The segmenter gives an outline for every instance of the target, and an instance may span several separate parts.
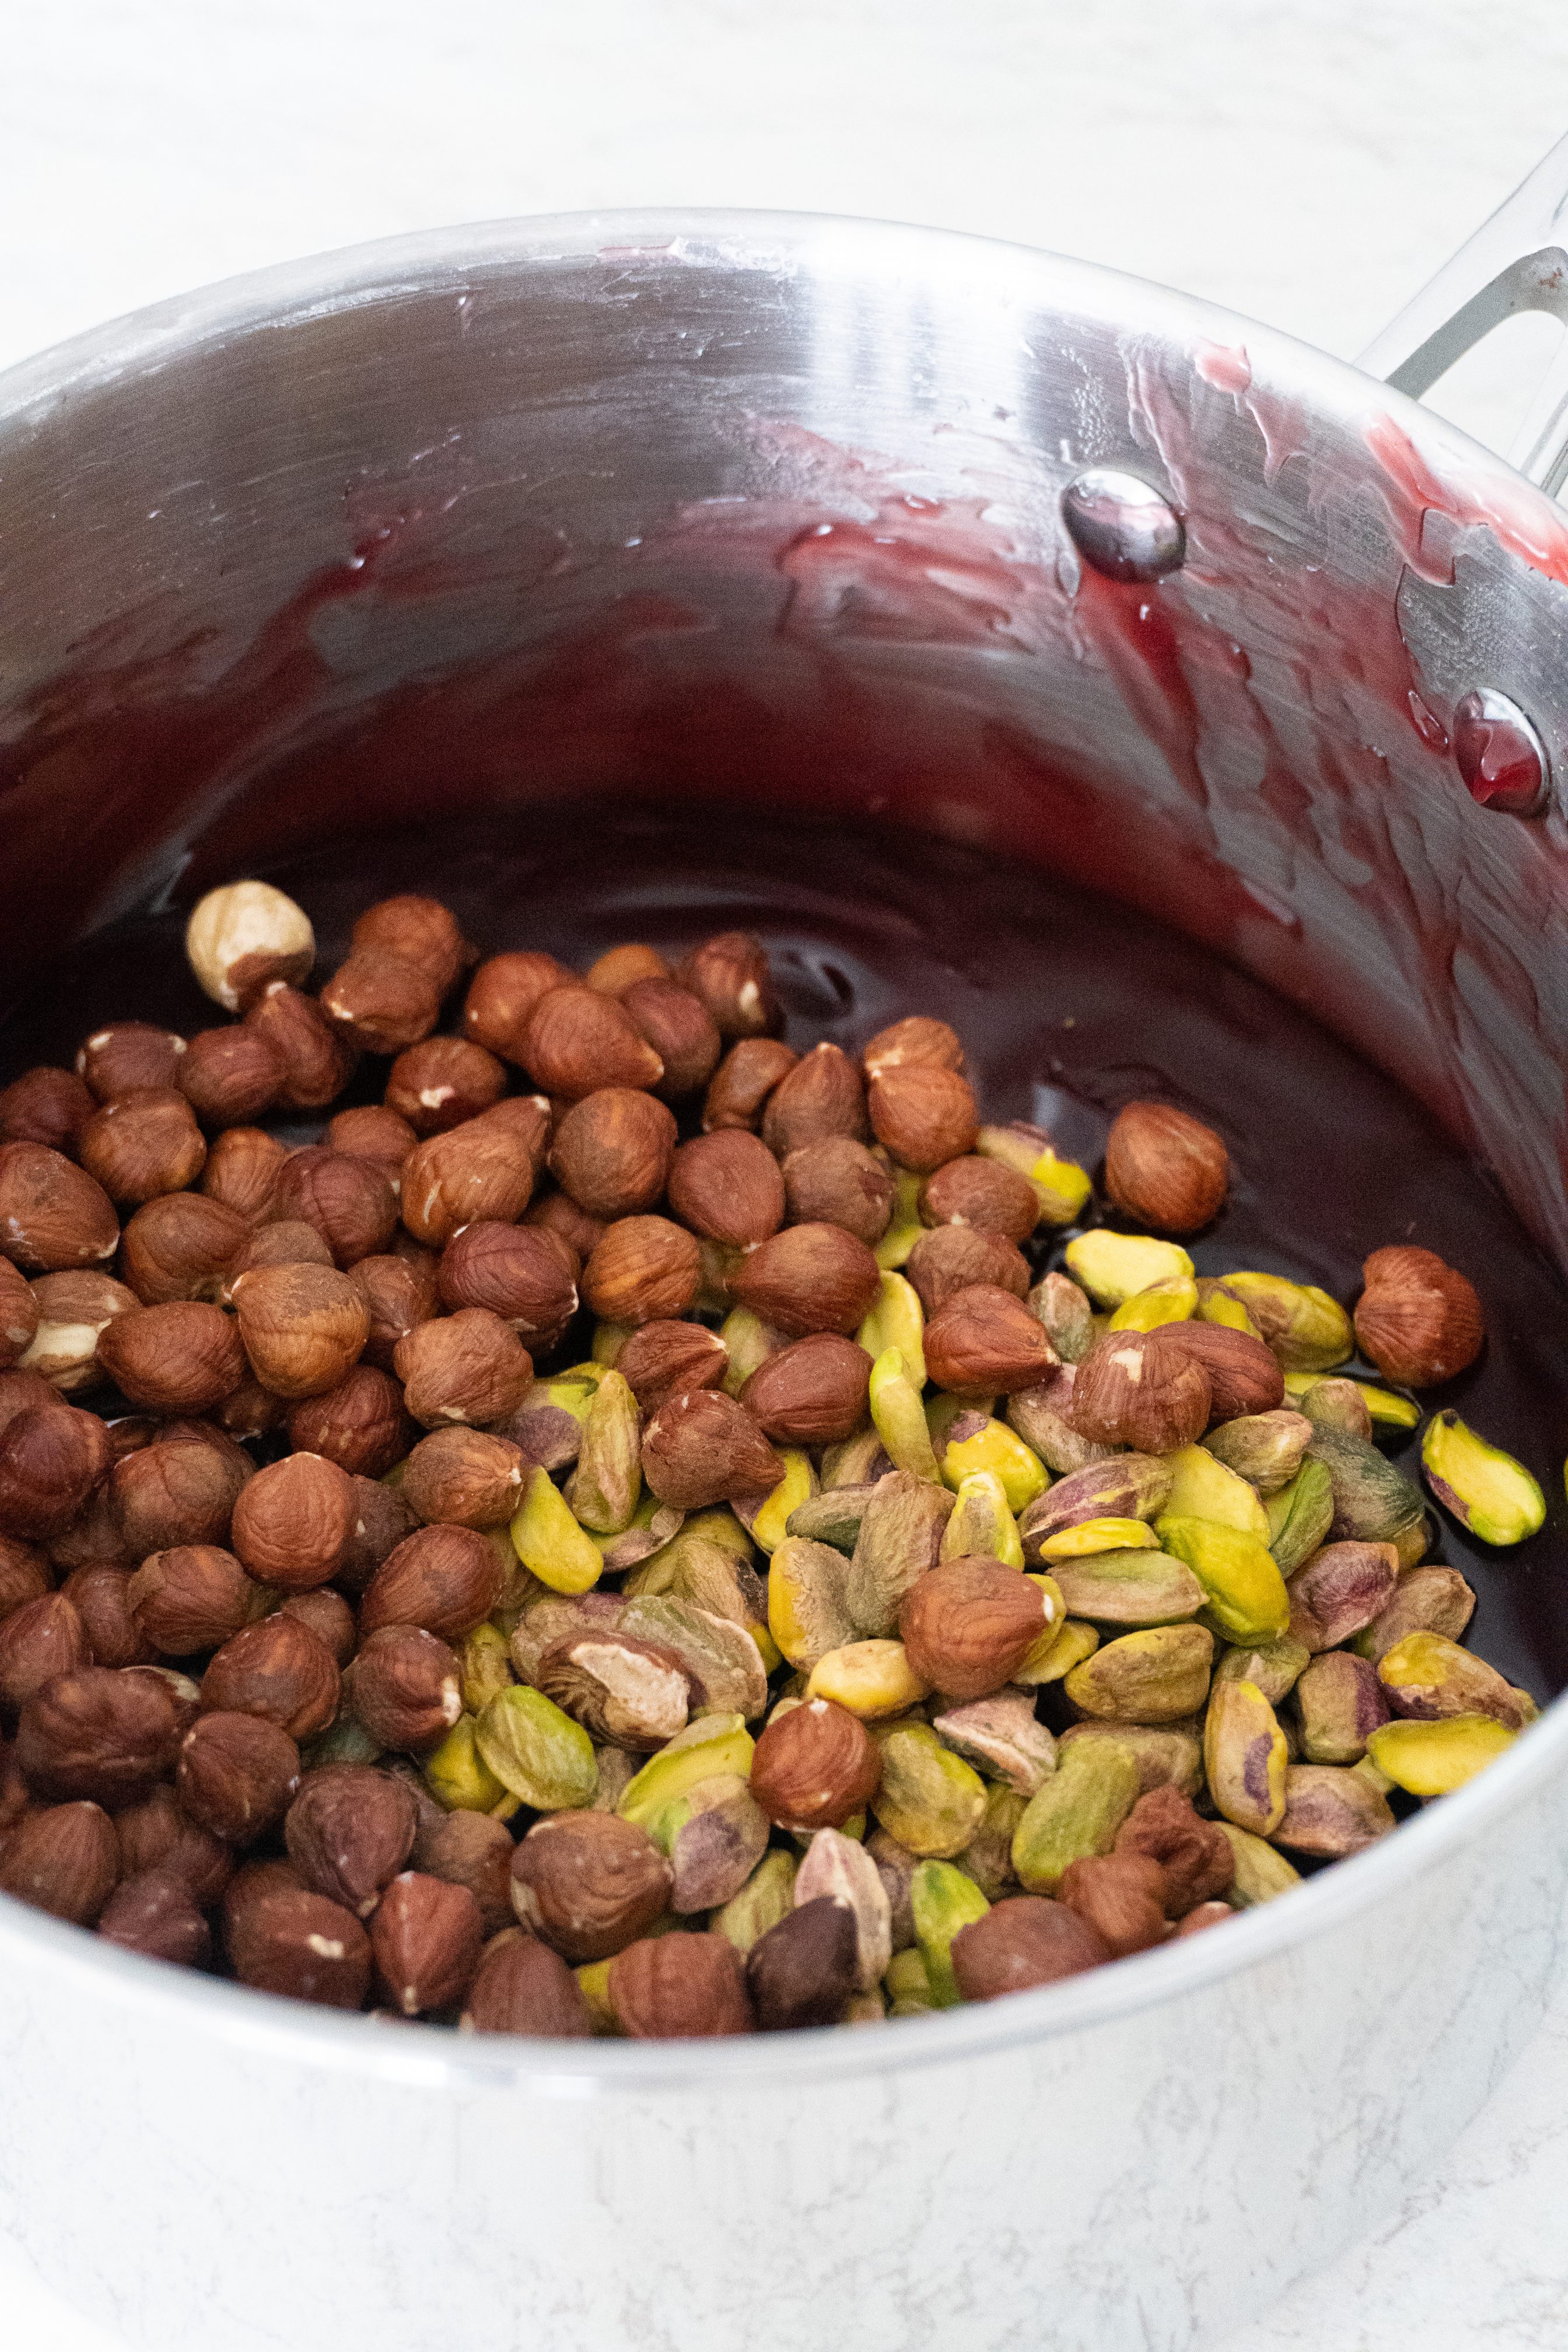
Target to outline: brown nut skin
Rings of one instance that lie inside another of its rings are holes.
[[[403,1870],[414,1845],[418,1815],[413,1794],[401,1780],[372,1766],[340,1763],[307,1772],[284,1820],[284,1838],[290,1860],[306,1886],[366,1918],[386,1886]]]
[[[400,1341],[394,1354],[394,1370],[405,1385],[405,1404],[415,1420],[428,1427],[458,1422],[476,1425],[501,1421],[521,1404],[533,1377],[532,1360],[510,1326],[487,1309],[473,1307],[420,1325]]]
[[[605,1321],[634,1325],[681,1317],[696,1298],[701,1277],[700,1254],[696,1237],[673,1221],[651,1215],[629,1216],[608,1227],[583,1269],[582,1294],[591,1311]]]
[[[644,1412],[653,1412],[670,1396],[696,1390],[721,1387],[728,1369],[728,1349],[718,1335],[695,1323],[663,1319],[645,1324],[627,1338],[616,1364]]]
[[[1113,1958],[1122,1958],[1164,1942],[1169,1933],[1165,1914],[1167,1893],[1163,1871],[1158,1862],[1143,1853],[1125,1852],[1080,1858],[1068,1865],[1058,1883],[1057,1898],[1095,1930]]]
[[[512,1905],[521,1925],[575,1965],[607,1958],[641,1937],[666,1908],[673,1883],[671,1865],[644,1830],[609,1812],[579,1811],[548,1816],[534,1824],[515,1849],[510,1866]]]
[[[491,1613],[500,1598],[505,1570],[494,1546],[478,1532],[466,1527],[440,1525],[416,1528],[377,1569],[362,1598],[360,1626],[364,1635],[390,1626],[417,1626],[445,1641],[460,1639]]]
[[[600,992],[620,999],[635,982],[651,978],[669,978],[669,967],[664,957],[652,946],[642,942],[624,942],[612,946],[598,956],[584,976],[584,983]]]
[[[521,1044],[522,1064],[536,1086],[552,1097],[574,1102],[604,1087],[653,1088],[664,1076],[663,1063],[617,1001],[576,982],[552,989],[538,1000],[529,1016]]]
[[[976,1403],[1038,1384],[1058,1363],[1047,1333],[1021,1300],[998,1286],[974,1285],[954,1295],[927,1323],[923,1341],[928,1376],[939,1388]]]
[[[216,1546],[195,1545],[171,1548],[150,1555],[127,1581],[127,1602],[135,1625],[156,1654],[179,1657],[213,1651],[262,1614],[267,1598],[232,1553]]]
[[[63,1595],[75,1607],[82,1622],[92,1663],[111,1668],[150,1663],[159,1654],[154,1644],[142,1634],[130,1610],[130,1570],[106,1561],[73,1569],[60,1588]]]
[[[426,1524],[444,1522],[472,1529],[494,1528],[510,1519],[518,1507],[524,1478],[524,1458],[521,1448],[506,1438],[466,1427],[437,1430],[421,1440],[408,1454],[401,1494],[417,1517]]]
[[[335,1114],[328,1122],[322,1139],[327,1149],[334,1153],[365,1160],[378,1169],[396,1189],[403,1167],[419,1139],[408,1120],[384,1104],[356,1106]]]
[[[201,1174],[207,1150],[189,1102],[173,1087],[150,1087],[134,1089],[101,1106],[83,1129],[78,1143],[82,1167],[117,1203],[141,1203],[159,1194],[183,1190]]]
[[[338,1588],[350,1594],[362,1593],[376,1568],[416,1527],[416,1518],[399,1494],[379,1481],[355,1477],[353,1482],[357,1515],[349,1554],[335,1580]]]
[[[247,1218],[221,1201],[198,1192],[178,1192],[159,1197],[138,1209],[127,1222],[121,1239],[121,1269],[123,1280],[143,1305],[153,1306],[184,1299],[217,1299],[228,1267],[252,1236]]]
[[[251,1715],[222,1711],[205,1715],[184,1734],[175,1776],[180,1806],[192,1822],[231,1846],[244,1848],[277,1826],[291,1805],[300,1786],[300,1765],[297,1743],[277,1724]]]
[[[869,1135],[864,1083],[857,1067],[837,1045],[823,1041],[809,1050],[771,1093],[764,1108],[761,1130],[763,1141],[781,1160],[795,1150],[837,1136],[864,1142]]]
[[[785,1219],[785,1186],[776,1158],[762,1139],[737,1128],[704,1135],[679,1147],[668,1171],[669,1203],[676,1216],[693,1232],[727,1246],[749,1248],[775,1234]]]
[[[840,1225],[869,1247],[880,1240],[890,1222],[895,1183],[887,1163],[864,1143],[844,1136],[830,1137],[791,1151],[783,1164],[786,1215],[792,1224],[824,1223]]]
[[[767,952],[754,935],[738,930],[716,934],[692,950],[679,969],[677,978],[702,1001],[725,1040],[762,1036],[782,1026],[782,1013],[773,989]]]
[[[975,1286],[1000,1288],[1022,1300],[1029,1289],[1029,1265],[1018,1247],[1000,1234],[979,1228],[952,1224],[936,1226],[915,1243],[903,1271],[919,1296],[927,1318],[932,1318],[962,1292]]]
[[[256,1120],[275,1107],[282,1093],[286,1075],[281,1056],[264,1033],[237,1022],[195,1034],[179,1065],[174,1081],[202,1126],[215,1130]]]
[[[205,1968],[212,1956],[211,1929],[184,1881],[173,1872],[153,1869],[124,1880],[115,1891],[100,1916],[98,1931],[102,1939],[146,1957],[185,1967]]]
[[[478,1902],[467,1888],[412,1870],[395,1877],[376,1907],[369,1930],[376,1975],[387,2004],[407,2018],[454,2007],[464,1999],[478,1971],[485,1939]]]
[[[16,1759],[31,1789],[41,1797],[60,1801],[85,1799],[113,1808],[143,1794],[173,1768],[181,1729],[174,1696],[157,1674],[146,1668],[119,1670],[85,1666],[56,1676],[28,1698],[20,1710],[16,1744]]]
[[[973,1556],[948,1559],[921,1575],[904,1596],[899,1613],[899,1633],[914,1674],[950,1698],[965,1700],[982,1697],[1006,1685],[1045,1628],[1045,1599],[1040,1588],[996,1560]]]
[[[1115,1207],[1155,1234],[1188,1234],[1209,1223],[1224,1204],[1229,1182],[1229,1158],[1224,1140],[1214,1129],[1172,1106],[1136,1100],[1120,1111],[1108,1138],[1105,1159],[1105,1187]]]
[[[715,2038],[754,2031],[754,2018],[740,1955],[725,1937],[710,1932],[694,1935],[669,1935],[634,1942],[612,1959],[608,1976],[608,1999],[623,2032],[633,2039]]]
[[[658,1500],[683,1510],[698,1509],[713,1503],[771,1492],[784,1475],[784,1466],[753,1418],[736,1402],[716,1390],[699,1390],[670,1397],[656,1412],[644,1432],[641,1454],[644,1479]]]
[[[755,1130],[759,1126],[767,1097],[799,1059],[791,1048],[776,1038],[753,1036],[733,1045],[718,1066],[705,1097],[702,1125],[707,1133],[733,1128]]]
[[[97,1102],[84,1080],[74,1072],[53,1065],[31,1067],[0,1091],[0,1145],[16,1142],[35,1142],[68,1157],[74,1155],[77,1139]]]
[[[243,1219],[248,1226],[269,1215],[279,1176],[288,1157],[287,1148],[267,1131],[251,1126],[226,1129],[213,1139],[200,1185],[201,1197],[216,1202]]]
[[[399,1210],[405,1228],[417,1240],[438,1251],[462,1228],[481,1219],[513,1223],[528,1206],[538,1173],[538,1157],[500,1118],[499,1108],[443,1134],[422,1139],[403,1167]]]
[[[867,1095],[870,1124],[877,1139],[900,1165],[928,1175],[948,1161],[972,1150],[979,1127],[973,1089],[959,1073],[933,1063],[902,1063],[883,1066],[871,1079]]]
[[[326,1243],[334,1263],[342,1269],[388,1248],[398,1225],[398,1202],[390,1181],[383,1171],[366,1160],[314,1145],[292,1153],[280,1172],[275,1192],[274,1213],[280,1220],[300,1221],[313,1227]]]
[[[27,1368],[42,1376],[60,1396],[72,1395],[104,1385],[104,1378],[98,1359],[97,1340],[111,1319],[141,1306],[134,1292],[102,1271],[82,1268],[37,1276],[29,1287],[39,1319],[26,1359]],[[8,1260],[0,1261],[11,1272]]]
[[[547,1163],[557,1183],[591,1216],[606,1221],[651,1209],[662,1196],[678,1134],[674,1117],[667,1106],[644,1091],[627,1087],[605,1087],[572,1104],[558,1119]]]
[[[966,1154],[945,1163],[928,1178],[921,1192],[920,1206],[923,1223],[932,1227],[952,1224],[992,1232],[1016,1245],[1028,1238],[1039,1218],[1039,1199],[1032,1184],[1017,1171],[978,1154]]]
[[[868,1079],[884,1070],[911,1065],[930,1065],[961,1073],[966,1063],[961,1041],[949,1024],[930,1016],[911,1015],[900,1018],[876,1034],[862,1049],[861,1065]]]
[[[110,1448],[104,1424],[94,1416],[58,1402],[46,1386],[47,1403],[24,1409],[0,1429],[0,1534],[26,1540],[46,1540],[64,1533],[110,1468]]]
[[[1277,1410],[1285,1402],[1283,1373],[1271,1349],[1253,1335],[1214,1323],[1189,1321],[1160,1326],[1164,1352],[1173,1348],[1201,1364],[1208,1379],[1210,1391],[1209,1420],[1211,1425]]]
[[[110,1897],[120,1872],[120,1856],[114,1824],[96,1802],[76,1801],[32,1812],[19,1822],[0,1843],[0,1891],[77,1926],[92,1926]]]
[[[298,1743],[324,1729],[336,1714],[342,1682],[335,1659],[319,1638],[299,1621],[279,1612],[242,1630],[221,1647],[209,1662],[201,1686],[203,1712],[239,1712],[275,1723]]]
[[[237,1980],[252,1988],[330,2007],[351,2010],[361,2008],[369,1988],[372,1963],[369,1939],[363,1926],[348,1909],[306,1889],[279,1885],[230,1909],[226,1916],[227,1952]]]
[[[333,1462],[315,1454],[295,1453],[261,1469],[245,1486],[235,1504],[231,1524],[231,1546],[250,1574],[262,1583],[288,1592],[305,1591],[329,1581],[346,1559],[353,1532],[356,1501],[350,1475]]]
[[[452,912],[442,902],[423,894],[404,892],[373,903],[356,919],[350,940],[353,950],[387,954],[406,961],[426,974],[442,997],[476,958]]]
[[[880,1782],[881,1754],[867,1727],[847,1709],[831,1701],[814,1697],[775,1717],[758,1736],[750,1771],[751,1793],[771,1822],[790,1831],[840,1827],[868,1802]]]
[[[399,1623],[370,1633],[342,1679],[345,1704],[364,1730],[385,1749],[423,1756],[438,1746],[463,1712],[460,1667],[447,1643],[416,1625]]]
[[[16,1609],[49,1591],[52,1581],[47,1555],[42,1549],[21,1538],[0,1534],[0,1622]]]
[[[366,1305],[348,1276],[332,1267],[297,1265],[258,1268],[243,1275],[233,1287],[240,1342],[259,1382],[270,1392],[290,1400],[321,1393],[337,1386],[359,1357],[369,1335],[370,1320]]]
[[[24,1603],[0,1622],[0,1718],[13,1719],[23,1704],[58,1674],[70,1672],[93,1663],[81,1614],[62,1592],[49,1592]]]
[[[342,1592],[323,1587],[290,1596],[281,1603],[281,1613],[293,1617],[317,1635],[342,1670],[351,1661],[357,1646],[358,1630],[354,1611]]]
[[[463,1228],[446,1246],[438,1264],[437,1288],[442,1303],[453,1312],[468,1307],[483,1308],[503,1319],[531,1351],[542,1353],[556,1342],[578,1306],[577,1261],[569,1245],[551,1231],[480,1220]]]
[[[300,1220],[291,1219],[265,1224],[248,1234],[237,1251],[217,1295],[217,1303],[232,1307],[236,1285],[243,1274],[260,1267],[292,1265],[332,1265],[331,1246],[314,1226]]]
[[[286,1418],[289,1442],[298,1453],[326,1458],[349,1475],[379,1477],[405,1457],[414,1440],[414,1425],[404,1410],[402,1391],[389,1373],[361,1361],[333,1389],[296,1403]]]
[[[60,1400],[46,1380],[35,1372],[18,1366],[0,1372],[0,1432],[26,1412],[58,1404]]]
[[[879,1290],[880,1270],[870,1249],[843,1227],[821,1223],[795,1225],[775,1234],[742,1257],[730,1284],[735,1299],[776,1328],[796,1338],[825,1330],[851,1335],[864,1318]]]
[[[799,2030],[836,2023],[858,1982],[858,1952],[855,1918],[848,1906],[827,1896],[819,1896],[798,1906],[759,1937],[746,1957],[744,1975],[761,2031]]]
[[[464,1003],[461,1026],[465,1037],[510,1063],[521,1063],[522,1042],[529,1017],[541,997],[556,987],[574,985],[576,975],[552,957],[540,952],[521,951],[500,954],[480,962],[471,978]]]
[[[1152,1332],[1105,1332],[1076,1368],[1068,1415],[1073,1431],[1087,1440],[1156,1455],[1195,1442],[1209,1423],[1211,1390],[1205,1367],[1186,1348],[1165,1344],[1162,1328]]]
[[[0,1233],[5,1234],[5,1255],[26,1273],[41,1273],[103,1264],[113,1255],[119,1238],[119,1221],[107,1192],[91,1175],[58,1152],[38,1143],[20,1141],[0,1145]]]
[[[699,996],[671,979],[654,976],[638,979],[620,992],[620,1003],[634,1024],[663,1063],[664,1074],[656,1090],[662,1100],[680,1102],[705,1088],[720,1061],[723,1045],[716,1023]]]
[[[536,1938],[520,1934],[510,1939],[492,1943],[481,1960],[468,1996],[460,2021],[464,2031],[528,2035],[531,2038],[585,2039],[593,2034],[591,2013],[574,1975],[563,1958]]]
[[[244,1451],[216,1430],[197,1436],[181,1433],[176,1423],[164,1438],[118,1461],[107,1480],[106,1490],[127,1560],[139,1562],[153,1552],[183,1544],[226,1544],[235,1500],[255,1471]]]
[[[1412,1246],[1394,1246],[1373,1252],[1363,1263],[1364,1290],[1352,1317],[1358,1343],[1385,1378],[1413,1388],[1433,1386],[1455,1377],[1477,1359],[1485,1339],[1484,1321],[1479,1298],[1469,1281],[1432,1252]]]
[[[1227,1893],[1235,1879],[1235,1852],[1218,1825],[1199,1816],[1188,1797],[1169,1782],[1142,1795],[1116,1833],[1114,1853],[1145,1855],[1160,1864],[1165,1876],[1165,1907],[1168,1917],[1180,1919],[1203,1904]]]
[[[663,1643],[613,1629],[576,1631],[551,1643],[539,1657],[531,1678],[537,1687],[600,1741],[633,1752],[653,1752],[684,1727],[694,1695],[700,1703],[703,1687],[686,1659]]]
[[[26,1352],[38,1329],[41,1315],[38,1298],[18,1267],[7,1257],[0,1257],[0,1370],[15,1365]]]
[[[1063,1904],[1048,1898],[1023,1895],[999,1901],[983,1918],[960,1930],[951,1944],[951,1959],[960,1990],[966,2001],[986,2000],[1053,1982],[1099,1965],[1112,1956],[1094,1927]]]
[[[110,1023],[87,1038],[75,1056],[75,1069],[101,1105],[133,1090],[174,1087],[186,1045],[180,1035],[141,1021]]]
[[[220,1901],[234,1875],[236,1859],[228,1846],[188,1815],[173,1788],[164,1782],[120,1811],[115,1818],[122,1875],[129,1877],[154,1868],[165,1870],[182,1879],[198,1907],[205,1909]]]
[[[390,1370],[397,1343],[421,1323],[430,1320],[439,1311],[437,1258],[416,1244],[416,1255],[391,1253],[364,1259],[349,1270],[350,1280],[366,1309],[370,1326],[362,1360],[383,1370]]]
[[[132,1404],[167,1414],[199,1415],[234,1391],[245,1377],[247,1366],[239,1328],[218,1307],[206,1302],[181,1301],[138,1308],[115,1319],[99,1337],[99,1364]]]
[[[285,1108],[306,1110],[324,1108],[342,1092],[353,1072],[356,1057],[352,1042],[336,1033],[316,1002],[282,980],[270,982],[245,1012],[245,1024],[263,1034],[281,1061],[285,1072],[281,1101]]]
[[[819,1333],[795,1341],[766,1358],[743,1385],[740,1401],[770,1438],[779,1443],[806,1447],[840,1442],[851,1435],[866,1418],[871,1357],[853,1340],[836,1333]]]
[[[505,1095],[508,1080],[504,1065],[494,1054],[472,1040],[436,1036],[414,1045],[397,1055],[388,1075],[384,1103],[420,1135],[441,1132],[489,1109]]]
[[[428,1036],[439,1019],[441,990],[431,975],[403,957],[369,948],[353,950],[321,991],[320,1003],[329,1021],[359,1049],[374,1054],[395,1055]]]
[[[462,1809],[447,1815],[434,1808],[434,1818],[422,1817],[411,1859],[413,1867],[448,1883],[466,1886],[478,1903],[483,1932],[489,1937],[514,1924],[510,1891],[514,1843],[506,1824],[487,1815]]]

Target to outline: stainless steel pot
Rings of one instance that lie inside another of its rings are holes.
[[[1564,1258],[1565,829],[1552,772],[1568,777],[1568,520],[1527,480],[1365,373],[1202,303],[1058,258],[930,232],[804,218],[637,215],[508,225],[328,257],[161,306],[0,379],[0,947],[11,966],[121,910],[331,835],[623,786],[885,815],[1051,864],[1180,924],[1321,1013],[1484,1151],[1534,1232]],[[311,2013],[140,1961],[0,1901],[0,2217],[59,2289],[140,2345],[445,2352],[454,2344],[658,2352],[659,2347],[1176,2347],[1268,2301],[1391,2204],[1473,2112],[1531,2030],[1545,1996],[1568,1864],[1568,1719],[1559,1706],[1478,1783],[1280,1905],[1059,1989],[898,2029],[696,2047],[490,2043]],[[1540,219],[1568,181],[1563,151],[1379,356],[1412,391],[1510,301],[1559,302],[1568,259]],[[1557,479],[1555,427],[1531,465]]]

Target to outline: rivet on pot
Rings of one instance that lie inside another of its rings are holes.
[[[1494,810],[1525,816],[1542,814],[1547,800],[1551,767],[1545,747],[1534,725],[1511,698],[1494,688],[1483,688],[1467,693],[1456,708],[1452,740],[1456,761],[1466,786],[1478,803]]]
[[[1079,474],[1064,491],[1061,503],[1066,528],[1085,562],[1107,577],[1121,582],[1150,582],[1181,566],[1184,554],[1184,530],[1182,520],[1161,493],[1138,477],[1116,469],[1095,467]]]

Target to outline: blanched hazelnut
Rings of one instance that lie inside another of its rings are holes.
[[[520,1406],[532,1380],[532,1361],[510,1325],[484,1308],[464,1308],[450,1316],[420,1325],[399,1343],[394,1353],[394,1370],[404,1383],[407,1411],[427,1427],[456,1421],[479,1425],[499,1422]]]
[[[249,878],[206,892],[193,909],[186,925],[184,951],[202,991],[230,1013],[242,1012],[262,989],[275,982],[300,984],[309,975],[315,958],[315,937],[309,919],[296,903],[270,884]]]
[[[193,1184],[205,1164],[207,1150],[189,1102],[174,1087],[134,1088],[102,1105],[81,1132],[79,1146],[82,1167],[114,1202],[135,1204]]]

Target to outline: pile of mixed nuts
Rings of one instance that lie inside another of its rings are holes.
[[[1226,1144],[1182,1110],[1134,1101],[1110,1133],[1100,1223],[1089,1176],[1032,1127],[984,1125],[951,1027],[917,1014],[847,1053],[787,1047],[763,949],[745,933],[710,938],[674,971],[649,947],[616,947],[582,978],[540,952],[476,958],[444,906],[413,896],[373,905],[318,994],[308,918],[270,885],[237,882],[195,907],[186,948],[200,984],[235,1019],[188,1039],[117,1021],[0,1097],[0,1888],[129,1948],[323,2004],[535,2035],[704,2036],[902,2016],[1037,1985],[1219,1923],[1394,1829],[1396,1805],[1449,1791],[1508,1746],[1536,1709],[1461,1643],[1475,1601],[1462,1575],[1428,1560],[1435,1518],[1375,1441],[1421,1420],[1409,1393],[1459,1373],[1483,1346],[1481,1306],[1466,1277],[1418,1246],[1375,1251],[1352,1318],[1324,1291],[1258,1271],[1200,1280],[1182,1244],[1226,1200]],[[1489,1544],[1519,1542],[1545,1515],[1530,1474],[1444,1410],[1421,1443],[1433,1497]],[[332,1111],[364,1055],[390,1057],[382,1100]],[[321,1140],[292,1150],[262,1122],[321,1115]]]

